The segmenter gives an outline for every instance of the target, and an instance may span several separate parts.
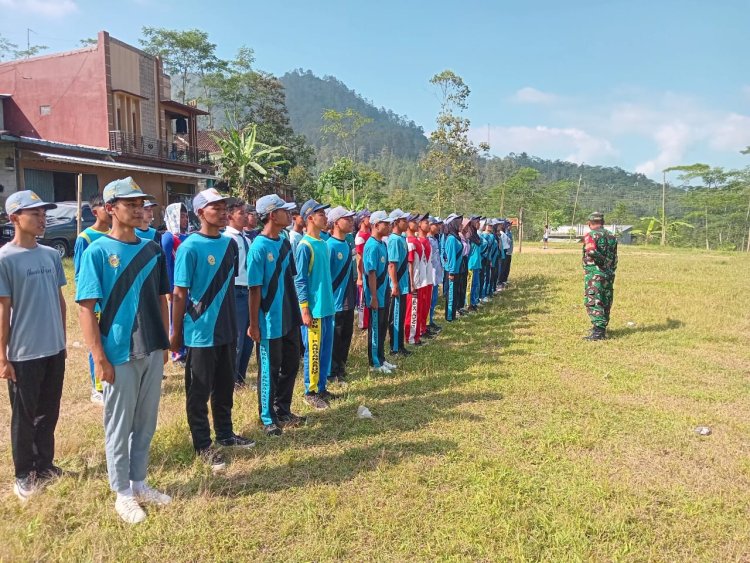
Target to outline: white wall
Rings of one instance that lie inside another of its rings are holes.
[[[3,187],[3,191],[0,194],[0,201],[4,202],[6,197],[17,190],[16,181],[16,170],[7,170],[5,161],[7,157],[14,158],[14,145],[10,143],[0,143],[0,183]]]

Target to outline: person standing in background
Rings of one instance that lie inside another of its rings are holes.
[[[436,333],[441,331],[442,327],[434,322],[434,312],[438,303],[440,287],[442,285],[444,276],[444,270],[441,257],[440,244],[439,238],[443,223],[440,219],[433,217],[429,217],[429,232],[428,239],[431,246],[431,256],[430,260],[433,271],[434,281],[432,292],[429,315],[429,327]]]
[[[166,230],[161,237],[161,246],[166,258],[166,263],[167,273],[170,285],[170,292],[167,297],[169,305],[170,335],[173,329],[171,322],[172,317],[172,291],[174,287],[174,270],[176,253],[180,245],[188,236],[189,217],[187,207],[182,203],[174,203],[167,206],[165,210],[165,218]],[[171,353],[172,361],[177,365],[184,368],[187,350],[182,346],[178,351]]]
[[[243,231],[247,225],[247,215],[245,201],[233,198],[227,201],[227,208],[228,224],[223,235],[232,238],[238,246],[238,257],[236,273],[234,283],[234,294],[238,335],[237,340],[235,363],[236,369],[234,378],[235,384],[235,390],[242,390],[246,385],[246,373],[253,349],[253,341],[248,334],[249,318],[249,300],[247,259],[250,243]]]
[[[154,241],[161,246],[161,234],[156,229],[151,226],[154,218],[154,209],[158,205],[153,201],[150,200],[144,203],[143,216],[143,222],[140,228],[136,228],[134,233],[142,239]]]
[[[388,280],[388,252],[387,245],[382,239],[390,230],[391,220],[385,211],[376,211],[370,216],[371,230],[371,235],[365,244],[363,256],[363,263],[365,279],[364,286],[364,298],[369,310],[370,323],[368,329],[368,358],[371,371],[384,374],[390,374],[397,367],[385,360],[385,339],[388,322],[389,301]]]
[[[387,240],[388,256],[388,272],[391,283],[391,295],[389,315],[390,349],[391,354],[398,354],[407,356],[412,353],[404,347],[405,336],[404,334],[406,318],[406,301],[409,297],[411,289],[410,273],[408,266],[408,249],[406,239],[404,235],[409,214],[397,209],[391,212],[389,216],[392,226],[392,231]]]
[[[363,256],[365,244],[371,235],[370,212],[366,209],[357,214],[355,218],[355,228],[357,231],[355,238],[356,264],[357,278],[356,282],[357,286],[357,317],[358,329],[367,330],[369,325],[369,308],[364,297],[364,287],[367,282],[364,275]]]
[[[99,238],[107,234],[111,228],[112,220],[105,208],[104,201],[101,195],[97,194],[90,199],[89,204],[92,212],[95,217],[95,222],[92,226],[85,229],[77,236],[74,248],[73,260],[74,266],[74,277],[77,284],[78,275],[83,254],[87,247]],[[94,363],[92,355],[90,351],[88,356],[91,387],[91,391],[90,398],[91,402],[103,406],[102,384],[96,377]]]
[[[353,334],[356,293],[356,273],[354,261],[355,251],[353,241],[347,240],[353,229],[353,219],[356,213],[347,210],[340,206],[331,210],[328,219],[332,226],[332,235],[326,242],[329,248],[332,284],[335,311],[335,321],[330,382],[345,383],[347,376],[346,367]]]

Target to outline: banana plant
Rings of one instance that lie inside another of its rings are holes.
[[[220,134],[212,136],[222,151],[219,159],[220,173],[224,180],[229,184],[232,194],[248,201],[256,199],[260,194],[263,181],[278,168],[290,163],[284,157],[284,152],[288,149],[281,145],[271,146],[261,142],[257,139],[257,128],[256,124],[251,124],[243,128],[230,127],[226,129]]]

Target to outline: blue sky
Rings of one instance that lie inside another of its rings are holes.
[[[505,2],[467,0],[463,2],[390,0],[371,2],[335,0],[270,2],[206,0],[0,0],[0,34],[17,44],[25,44],[27,26],[34,30],[31,40],[59,51],[74,48],[79,40],[104,28],[117,38],[137,45],[142,25],[185,29],[195,27],[207,31],[222,57],[230,57],[243,44],[255,49],[257,68],[280,74],[295,68],[309,69],[319,75],[333,75],[374,103],[409,117],[430,131],[439,105],[428,79],[447,67],[461,75],[472,90],[468,112],[476,141],[490,139],[493,153],[521,152],[591,164],[616,165],[657,177],[664,167],[699,161],[733,167],[750,165],[750,157],[738,154],[750,141],[750,72],[748,37],[750,6],[749,0],[602,0]]]

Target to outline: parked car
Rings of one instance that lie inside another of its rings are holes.
[[[77,235],[77,202],[67,201],[65,202],[56,202],[58,208],[48,210],[46,216],[46,227],[44,236],[37,239],[39,243],[52,247],[63,257],[72,255]],[[91,226],[95,223],[95,218],[88,203],[82,203],[81,228],[84,229]],[[14,238],[14,226],[10,222],[0,226],[0,246]]]

